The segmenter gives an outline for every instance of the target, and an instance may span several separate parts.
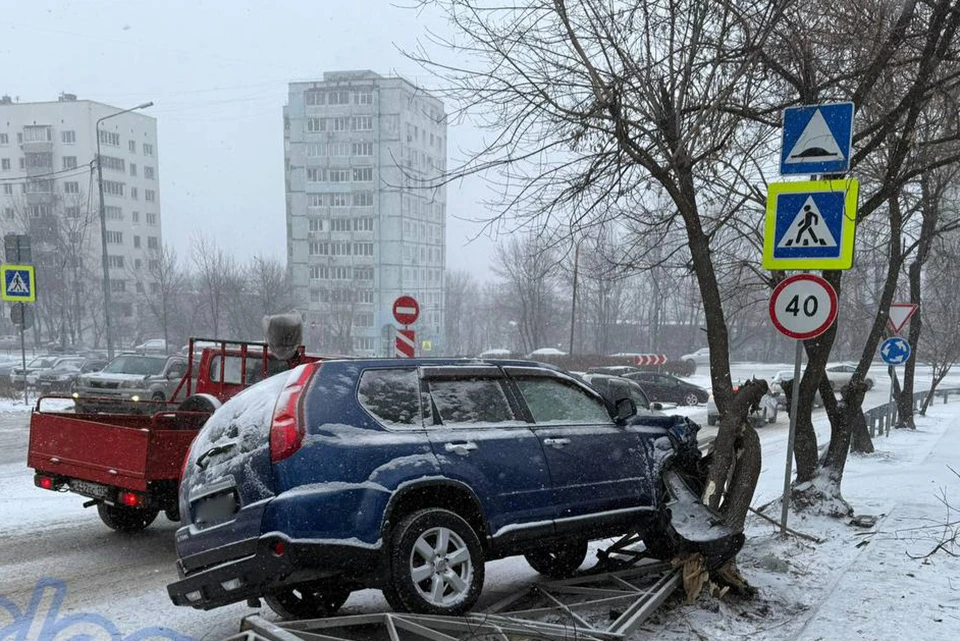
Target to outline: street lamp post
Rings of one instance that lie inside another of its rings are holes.
[[[112,359],[114,355],[111,320],[111,286],[109,274],[109,260],[107,242],[107,231],[105,210],[101,148],[99,132],[100,123],[108,119],[137,110],[147,108],[153,105],[152,101],[99,118],[95,125],[95,133],[97,145],[97,152],[96,159],[98,179],[99,201],[99,214],[101,231],[102,253],[103,292],[104,300],[104,326],[107,346],[108,358]]]

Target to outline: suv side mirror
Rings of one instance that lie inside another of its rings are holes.
[[[663,404],[658,402],[654,402],[650,404],[650,409],[655,411],[659,411],[663,410]]]
[[[635,403],[632,399],[626,398],[619,399],[616,404],[617,418],[618,421],[625,421],[637,414],[637,408]]]

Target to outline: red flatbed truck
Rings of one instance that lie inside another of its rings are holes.
[[[157,407],[156,413],[100,413],[78,414],[67,411],[45,411],[44,402],[65,396],[46,396],[39,399],[31,415],[27,465],[35,471],[34,484],[42,489],[76,493],[89,499],[83,507],[97,506],[100,517],[112,529],[128,532],[145,529],[162,510],[170,520],[179,521],[177,497],[182,465],[191,443],[208,416],[224,402],[247,387],[272,375],[321,358],[305,354],[303,346],[298,347],[290,359],[277,359],[263,342],[190,339],[188,369],[170,402],[148,401]],[[193,355],[196,343],[217,345],[203,347],[197,363]],[[122,401],[101,399],[122,409]]]

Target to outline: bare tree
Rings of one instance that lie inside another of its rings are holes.
[[[551,323],[554,316],[552,308],[554,297],[555,276],[558,264],[550,247],[542,238],[531,234],[521,238],[513,237],[497,247],[493,272],[502,278],[509,294],[515,316],[512,320],[517,324],[522,350],[527,353],[546,346]]]
[[[131,273],[136,283],[142,309],[147,309],[161,330],[167,349],[171,347],[170,336],[171,320],[185,299],[187,278],[180,264],[176,251],[166,243],[159,248],[148,250],[146,270],[132,270]]]
[[[462,270],[452,270],[445,275],[445,354],[450,355],[474,355],[483,351],[479,338],[480,315],[478,311],[480,294],[476,281],[470,273]]]
[[[238,274],[238,269],[235,260],[210,238],[199,233],[194,236],[191,251],[192,255],[191,259],[196,270],[195,277],[202,307],[213,338],[219,338],[227,301],[233,292]]]

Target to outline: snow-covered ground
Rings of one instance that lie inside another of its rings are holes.
[[[960,562],[942,550],[926,559],[910,558],[931,552],[948,517],[940,492],[960,508],[960,479],[949,470],[960,450],[960,402],[934,405],[915,433],[898,431],[876,440],[877,454],[850,459],[842,489],[857,513],[879,516],[877,526],[867,531],[828,519],[791,515],[791,527],[825,540],[820,545],[793,538],[780,540],[773,526],[754,516],[748,521],[748,541],[739,558],[745,576],[760,589],[760,596],[751,602],[703,597],[694,605],[683,605],[679,599],[668,603],[634,638],[677,639],[951,639],[960,639]],[[101,524],[94,511],[81,508],[82,499],[72,494],[56,494],[35,488],[25,462],[28,414],[14,404],[8,413],[0,410],[0,641],[44,641],[88,634],[93,639],[219,639],[235,633],[241,617],[255,611],[241,604],[206,612],[172,606],[164,586],[176,578],[173,536],[176,526],[160,517],[145,533],[120,537]],[[780,495],[786,447],[787,420],[760,430],[764,461],[755,505],[762,505]],[[490,562],[481,608],[538,577],[521,558]],[[353,594],[342,612],[349,615],[386,609],[379,592],[368,590]],[[886,375],[880,370],[866,407],[887,401]],[[768,375],[787,366],[735,366],[735,376]],[[829,429],[820,409],[814,419],[823,440]],[[691,408],[694,418],[705,419],[705,409]]]

